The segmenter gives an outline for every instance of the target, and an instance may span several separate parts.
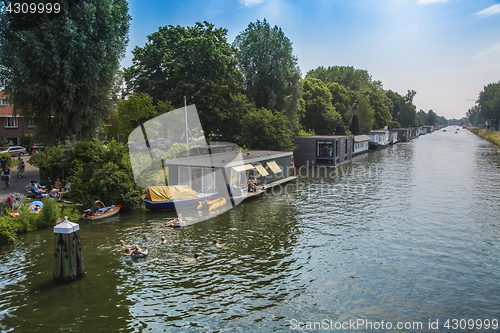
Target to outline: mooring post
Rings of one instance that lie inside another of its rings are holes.
[[[66,216],[64,222],[61,223],[54,227],[54,263],[53,278],[57,281],[70,281],[84,275],[84,269],[81,244],[78,224],[69,222]]]

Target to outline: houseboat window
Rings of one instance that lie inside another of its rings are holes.
[[[347,144],[348,140],[346,138],[345,141],[345,148],[344,146],[345,150],[345,154],[347,154],[348,150],[348,145]]]
[[[317,156],[320,157],[329,157],[333,156],[333,142],[331,141],[318,141],[317,144]]]
[[[340,141],[338,140],[334,141],[336,142],[335,151],[335,156],[339,156],[338,155],[340,148]]]

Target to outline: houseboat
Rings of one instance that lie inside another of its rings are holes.
[[[296,148],[293,153],[295,161],[295,165],[300,166],[329,166],[333,167],[351,161],[354,154],[354,148],[355,140],[354,136],[340,135],[318,135],[316,136],[311,136],[295,137],[294,141]]]
[[[388,147],[389,143],[389,133],[386,129],[382,131],[371,131],[367,134],[371,139],[369,142],[369,149],[379,149]]]
[[[358,155],[367,152],[369,148],[369,141],[372,139],[367,135],[358,135],[354,137],[354,155]]]

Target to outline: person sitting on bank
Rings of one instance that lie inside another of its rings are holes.
[[[133,252],[132,250],[132,255],[147,255],[147,252],[144,252],[144,251],[140,249],[138,245],[135,245],[135,248]]]
[[[55,197],[62,189],[62,183],[59,178],[57,178],[54,184],[53,186],[52,184],[52,188],[50,193],[54,195]]]
[[[62,190],[58,192],[58,200],[62,200],[62,198],[65,194],[66,196],[70,190],[71,183],[67,183],[65,187],[60,189]]]

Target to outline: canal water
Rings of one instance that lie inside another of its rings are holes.
[[[0,331],[84,332],[239,331],[264,332],[303,328],[327,328],[339,331],[421,331],[443,332],[467,330],[464,318],[475,332],[480,325],[493,333],[495,320],[500,320],[500,193],[500,149],[462,129],[457,132],[449,130],[431,133],[409,142],[359,156],[350,164],[330,170],[302,169],[297,182],[247,201],[225,213],[203,222],[177,229],[160,227],[161,223],[172,217],[172,213],[145,212],[140,214],[125,214],[98,222],[80,222],[86,276],[74,282],[61,285],[53,282],[53,233],[51,229],[23,235],[15,245],[3,247],[0,254]],[[120,239],[149,250],[149,257],[141,259],[125,258],[116,246]],[[217,239],[225,248],[209,248],[212,239]],[[202,256],[198,261],[188,262],[195,252]],[[166,238],[167,244],[159,244],[161,235]],[[141,240],[146,233],[150,240]]]

